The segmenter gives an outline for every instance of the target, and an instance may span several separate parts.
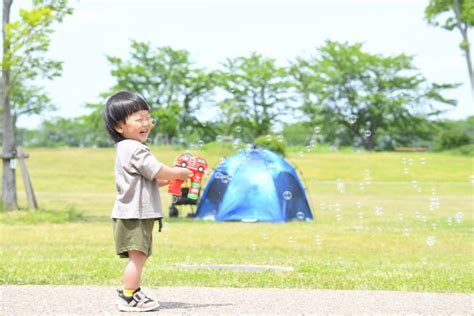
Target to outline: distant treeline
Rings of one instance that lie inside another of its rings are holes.
[[[424,146],[434,149],[446,149],[474,143],[473,117],[460,121],[439,120],[440,114],[456,105],[456,101],[445,98],[442,91],[456,88],[458,84],[444,84],[429,83],[413,64],[413,57],[403,54],[389,57],[365,52],[360,45],[328,41],[310,56],[296,58],[283,67],[273,59],[254,53],[244,57],[228,58],[218,69],[208,70],[196,67],[191,61],[189,52],[168,47],[151,47],[149,43],[132,42],[130,56],[127,60],[108,56],[116,84],[101,95],[101,102],[85,105],[91,113],[74,119],[54,118],[47,120],[36,130],[17,130],[18,141],[27,146],[56,146],[107,147],[113,145],[104,132],[101,114],[106,99],[115,92],[125,90],[139,92],[152,107],[152,115],[159,123],[150,136],[155,143],[188,145],[232,138],[241,144],[252,143],[258,137],[280,136],[279,140],[291,146],[313,146],[318,143],[361,148],[368,150],[392,150],[397,147]]]

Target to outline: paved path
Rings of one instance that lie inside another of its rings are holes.
[[[452,315],[474,315],[474,294],[464,294],[408,293],[402,292],[315,290],[293,289],[246,289],[224,288],[174,287],[163,287],[159,288],[143,288],[149,296],[158,299],[161,305],[158,311],[149,312],[142,315],[197,314],[203,315],[260,314],[282,314],[286,315],[331,314],[404,314],[417,315],[421,314]],[[114,288],[93,286],[0,286],[0,315],[41,315],[45,314],[56,315],[137,315],[137,313],[119,313],[114,306],[116,296]]]

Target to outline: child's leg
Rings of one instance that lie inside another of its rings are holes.
[[[129,260],[127,265],[126,265],[124,273],[123,282],[124,289],[129,290],[135,290],[139,288],[141,283],[141,277],[142,269],[146,260],[147,260],[147,256],[141,251],[132,250],[128,252],[129,256]]]

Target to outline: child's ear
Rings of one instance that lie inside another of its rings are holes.
[[[124,133],[123,132],[123,128],[121,123],[120,123],[114,127],[115,131],[119,133],[120,134]]]

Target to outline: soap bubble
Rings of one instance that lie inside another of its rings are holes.
[[[316,246],[320,247],[322,243],[322,239],[320,235],[316,235],[315,238],[315,242]]]
[[[217,142],[221,142],[222,140],[222,135],[218,135],[217,134],[216,139]]]
[[[178,197],[173,195],[172,198],[172,203],[174,204],[178,202]]]
[[[353,114],[348,117],[348,121],[350,124],[354,124],[357,120],[357,116]]]
[[[455,219],[457,223],[459,223],[463,222],[464,218],[464,214],[461,212],[457,212],[455,215]]]
[[[254,243],[252,243],[251,246],[251,248],[253,251],[257,250],[257,245]]]
[[[342,215],[340,214],[336,214],[335,218],[336,216],[336,221],[341,221],[342,219]]]
[[[452,225],[453,221],[453,218],[452,217],[448,217],[447,219],[448,225]]]
[[[198,140],[198,146],[201,147],[204,145],[204,141],[202,140]]]
[[[243,130],[242,129],[241,126],[237,126],[235,129],[236,132],[239,133]]]
[[[432,227],[435,231],[437,229],[437,225],[438,224],[434,223],[433,222]]]
[[[146,143],[147,144],[152,144],[153,142],[152,138],[147,138]]]
[[[229,180],[230,180],[228,175],[222,175],[221,179],[222,183],[223,183],[225,184],[229,182]]]
[[[254,145],[249,143],[249,144],[246,145],[246,150],[252,150],[254,147]]]
[[[267,142],[268,140],[270,142],[272,139],[272,135],[268,134],[269,135],[266,135]]]
[[[469,180],[470,184],[474,184],[474,175],[471,175],[469,178]]]
[[[284,139],[285,138],[281,135],[278,135],[277,138],[278,142],[282,142]]]
[[[405,228],[403,229],[403,233],[405,236],[409,236],[411,233],[411,229],[409,228]]]
[[[268,240],[269,238],[267,233],[265,231],[262,235],[262,239],[264,240]]]
[[[362,212],[358,212],[357,215],[359,219],[363,219],[364,215]]]
[[[421,158],[420,159],[420,163],[423,165],[425,165],[427,161],[427,159],[423,157]]]
[[[288,191],[285,191],[283,194],[283,198],[286,200],[290,200],[292,197],[292,192]]]
[[[379,216],[383,215],[384,211],[383,207],[377,206],[375,208],[375,213],[378,217]]]
[[[364,134],[366,138],[369,138],[371,135],[371,131],[370,130],[366,130]]]
[[[430,247],[434,246],[436,243],[436,238],[433,236],[428,236],[426,240],[427,245]]]
[[[204,127],[208,126],[207,125],[207,122],[203,122],[200,124]]]
[[[296,213],[296,216],[298,220],[304,220],[305,218],[305,216],[303,212],[299,211]]]
[[[319,134],[321,130],[319,126],[316,126],[314,129],[314,133]]]
[[[340,193],[344,193],[345,191],[345,184],[343,180],[339,178],[336,181],[336,185],[337,189]]]
[[[289,243],[294,243],[294,240],[292,236],[289,236],[288,239]]]

